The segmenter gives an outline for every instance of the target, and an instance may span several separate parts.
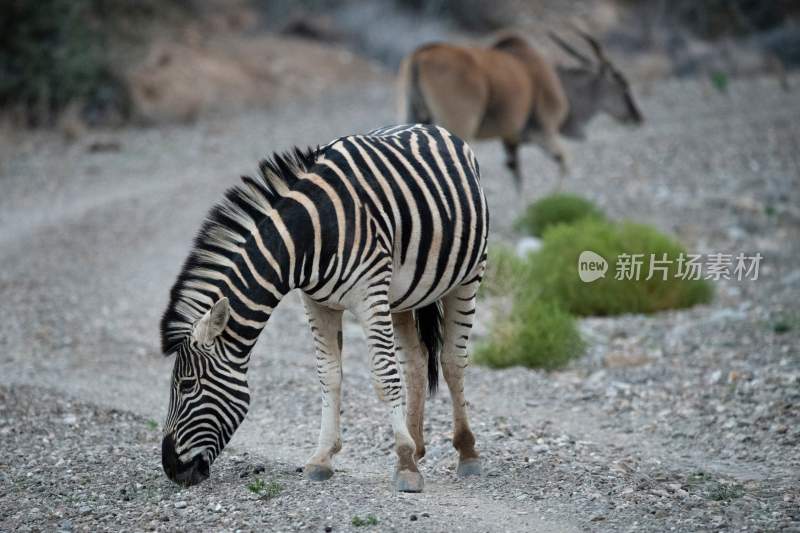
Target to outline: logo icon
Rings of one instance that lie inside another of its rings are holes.
[[[581,281],[588,283],[592,282],[600,278],[604,277],[608,269],[608,263],[603,257],[592,251],[586,250],[580,253],[578,260],[578,273]]]

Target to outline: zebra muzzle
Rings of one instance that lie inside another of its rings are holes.
[[[164,471],[169,479],[176,483],[189,486],[197,484],[208,478],[210,474],[210,464],[204,453],[199,453],[186,463],[181,461],[175,447],[175,441],[171,435],[166,435],[162,442],[162,464]]]

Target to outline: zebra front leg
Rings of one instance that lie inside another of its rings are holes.
[[[428,356],[421,345],[414,319],[414,313],[410,311],[393,315],[393,321],[401,356],[399,360],[403,368],[406,397],[406,424],[415,443],[415,458],[418,462],[425,454],[425,447],[423,433],[424,409],[427,384],[427,360]]]
[[[453,444],[459,453],[459,461],[457,471],[459,477],[480,475],[481,471],[480,459],[475,447],[475,439],[469,425],[467,413],[467,404],[464,393],[464,371],[468,364],[467,344],[474,319],[476,294],[480,282],[479,278],[472,282],[461,286],[443,298],[444,312],[444,335],[441,362],[444,377],[451,395],[454,425]]]
[[[362,323],[368,346],[372,379],[379,398],[391,407],[391,419],[395,440],[395,448],[398,458],[394,476],[395,489],[402,492],[421,492],[425,483],[418,470],[414,456],[415,452],[415,444],[407,427],[403,406],[403,387],[395,348],[394,333],[388,298],[388,286],[377,295],[373,286],[372,291],[362,304],[357,314]]]
[[[321,425],[317,449],[305,465],[304,472],[307,478],[314,481],[325,481],[333,475],[332,458],[341,448],[340,413],[342,371],[341,362],[342,322],[342,311],[326,308],[304,295],[303,300],[315,345],[317,374],[322,388],[322,412]]]

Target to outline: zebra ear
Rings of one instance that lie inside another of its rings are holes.
[[[230,309],[228,297],[221,297],[206,313],[206,314],[197,321],[193,330],[194,339],[199,343],[203,345],[210,345],[218,335],[220,335],[225,328],[230,315]]]

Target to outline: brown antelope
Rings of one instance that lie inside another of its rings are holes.
[[[588,34],[580,32],[594,52],[597,62],[593,61],[554,34],[549,36],[571,56],[579,61],[579,67],[554,66],[522,38],[513,34],[502,37],[488,48],[469,47],[440,43],[424,45],[403,60],[399,76],[402,120],[425,123],[436,123],[465,139],[501,138],[506,154],[506,165],[512,173],[517,187],[522,187],[518,159],[518,148],[522,142],[538,144],[558,162],[561,178],[568,170],[566,153],[558,140],[560,135],[579,140],[584,139],[584,127],[594,115],[603,110],[620,122],[640,124],[643,119],[625,78],[606,56],[600,43]]]

